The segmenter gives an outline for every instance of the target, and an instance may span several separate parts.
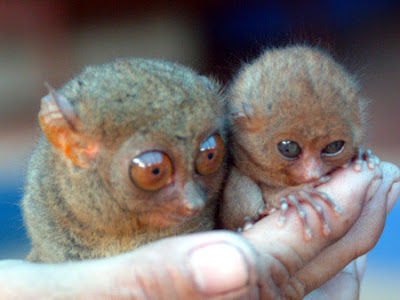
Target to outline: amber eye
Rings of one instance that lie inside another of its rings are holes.
[[[294,159],[298,157],[301,153],[301,149],[299,145],[295,142],[294,141],[284,140],[285,141],[281,141],[278,145],[278,149],[281,154],[282,155],[286,158],[290,159]]]
[[[171,181],[172,173],[172,164],[170,158],[164,152],[156,151],[150,151],[141,154],[136,157],[132,159],[129,170],[130,177],[133,182],[139,187],[145,190],[152,191],[158,190],[164,186]]]
[[[341,140],[337,140],[339,141],[335,141],[329,144],[323,149],[321,153],[328,156],[332,156],[338,154],[344,147],[345,142]]]
[[[204,175],[208,175],[213,173],[217,171],[221,164],[224,158],[225,152],[225,147],[224,143],[222,139],[219,134],[214,134],[205,140],[200,147],[200,150],[197,156],[195,164],[196,164],[196,169],[199,174]]]

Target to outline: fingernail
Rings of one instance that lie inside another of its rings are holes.
[[[246,286],[249,281],[249,268],[244,256],[238,248],[226,243],[219,243],[217,244],[207,245],[193,250],[189,255],[189,264],[195,285],[199,292],[205,295],[209,296],[232,292]]]
[[[397,182],[393,183],[388,194],[387,211],[388,214],[396,202],[400,195],[400,182]]]

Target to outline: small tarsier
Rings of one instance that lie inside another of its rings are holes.
[[[320,216],[324,235],[330,234],[330,227],[325,217],[321,201],[326,203],[338,214],[340,210],[329,196],[314,188],[329,180],[329,174],[338,168],[354,163],[355,170],[361,170],[362,160],[367,160],[369,168],[374,168],[380,161],[368,150],[364,152],[362,148],[364,141],[367,102],[360,94],[357,82],[343,67],[334,61],[332,57],[317,49],[305,46],[291,46],[285,48],[268,50],[251,64],[244,66],[231,86],[228,95],[228,104],[231,115],[233,167],[227,182],[220,216],[222,227],[234,230],[248,227],[253,222],[277,209],[281,210],[280,223],[284,224],[287,210],[291,206],[297,210],[303,224],[305,240],[309,240],[312,236],[302,204],[306,203],[312,206]]]
[[[150,241],[173,235],[213,229],[216,221],[216,208],[226,168],[225,163],[226,124],[222,98],[218,84],[178,64],[157,60],[135,59],[123,59],[101,66],[89,67],[58,91],[48,86],[49,94],[42,98],[39,119],[43,133],[31,158],[22,206],[27,229],[33,246],[27,260],[43,262],[56,262],[87,259],[108,256],[131,250]]]

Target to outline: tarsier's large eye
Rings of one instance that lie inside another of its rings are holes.
[[[339,141],[335,141],[329,144],[323,149],[321,153],[328,156],[332,156],[338,154],[344,147],[345,142],[342,140],[337,140]]]
[[[172,163],[168,155],[163,152],[157,151],[150,151],[141,154],[136,157],[132,159],[129,170],[130,177],[133,182],[139,187],[145,190],[152,191],[158,190],[170,182],[172,175],[173,168]]]
[[[281,154],[286,158],[290,159],[294,159],[298,157],[301,153],[301,149],[299,145],[295,142],[294,141],[284,140],[285,141],[281,141],[278,145],[278,149]]]
[[[225,152],[225,147],[224,143],[222,139],[219,134],[214,134],[206,139],[201,146],[195,162],[196,171],[202,175],[208,175],[213,173],[217,171],[221,164],[224,158]]]

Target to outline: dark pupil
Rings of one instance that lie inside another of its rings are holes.
[[[329,145],[328,146],[327,150],[333,151],[338,148],[338,144],[339,143],[335,142]]]
[[[209,153],[207,156],[207,157],[209,160],[213,159],[214,155],[214,153]]]
[[[325,153],[332,154],[337,152],[342,149],[343,145],[344,145],[344,141],[336,141],[331,143],[322,151]]]
[[[281,154],[285,157],[290,158],[295,158],[299,156],[301,152],[301,148],[300,147],[296,142],[290,141],[283,141],[278,144],[278,149]]]
[[[157,175],[160,173],[160,169],[158,168],[156,168],[152,170],[152,174]]]

